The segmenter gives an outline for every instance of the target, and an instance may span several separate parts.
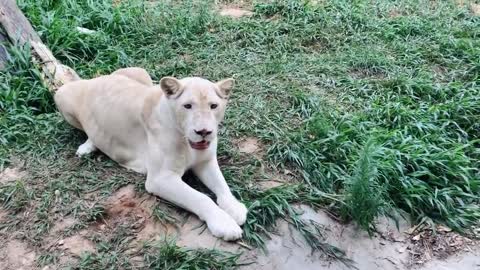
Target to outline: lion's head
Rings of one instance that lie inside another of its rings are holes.
[[[179,80],[172,77],[165,77],[160,80],[160,85],[167,98],[167,102],[174,113],[175,119],[179,129],[193,149],[200,150],[204,150],[208,148],[211,142],[216,138],[219,124],[223,119],[228,97],[234,84],[234,79],[227,79],[214,83],[208,80],[196,77],[186,78]]]

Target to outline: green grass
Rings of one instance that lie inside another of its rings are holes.
[[[325,208],[347,221],[351,220],[370,232],[375,231],[375,220],[378,215],[392,214],[392,209],[408,214],[414,223],[431,224],[441,223],[463,232],[478,224],[480,177],[480,82],[480,17],[473,16],[467,6],[459,6],[453,1],[317,1],[318,3],[288,0],[253,1],[254,17],[237,20],[218,16],[211,1],[171,1],[143,2],[138,0],[122,1],[43,1],[21,0],[19,4],[56,57],[86,78],[128,66],[145,67],[156,81],[167,74],[180,77],[198,75],[215,81],[232,75],[237,82],[221,133],[219,152],[223,170],[235,194],[245,201],[250,210],[244,230],[246,242],[254,246],[264,247],[266,234],[273,229],[277,218],[286,219],[304,235],[312,247],[334,258],[343,256],[341,252],[325,243],[318,228],[301,220],[292,205],[302,203]],[[75,214],[86,224],[102,217],[102,207],[88,207],[82,196],[83,192],[94,190],[104,197],[124,184],[134,183],[142,190],[141,176],[135,181],[108,159],[94,162],[94,157],[76,161],[71,155],[84,137],[62,121],[55,109],[51,96],[40,80],[38,68],[30,62],[29,48],[12,47],[10,65],[0,73],[0,168],[7,166],[17,156],[27,161],[29,174],[27,178],[0,187],[0,203],[12,213],[20,213],[27,207],[35,207],[35,225],[25,227],[27,238],[37,239],[50,229],[52,215]],[[298,176],[296,183],[265,191],[258,188],[257,181],[265,179],[264,167],[278,172],[286,168]],[[257,160],[237,152],[233,140],[245,136],[260,138],[267,156]],[[181,253],[197,258],[190,269],[201,267],[206,260],[216,264],[215,254]],[[162,222],[174,222],[166,210],[158,208],[155,215]],[[54,210],[50,207],[55,200],[55,189],[63,196],[62,205]],[[98,31],[92,35],[81,34],[74,29],[78,26]],[[100,265],[98,254],[85,261],[89,265]],[[144,259],[158,266],[160,262],[145,255]],[[174,254],[179,249],[169,245],[165,251]],[[19,228],[12,218],[6,227]]]
[[[220,270],[225,269],[232,269],[236,267],[239,255],[215,250],[198,249],[194,250],[180,248],[176,246],[174,242],[167,240],[167,241],[147,243],[145,247],[146,251],[144,257],[145,265],[145,269],[164,269],[168,270],[181,269],[197,270],[206,269],[216,269]]]

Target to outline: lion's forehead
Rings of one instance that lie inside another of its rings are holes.
[[[185,94],[185,98],[194,100],[198,102],[205,103],[213,102],[218,100],[218,97],[216,93],[215,84],[205,79],[199,78],[193,77],[195,78],[187,78],[181,81],[183,82]]]

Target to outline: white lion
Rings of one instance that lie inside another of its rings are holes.
[[[123,166],[137,172],[148,174],[145,186],[147,191],[190,211],[206,222],[212,234],[225,240],[235,240],[242,237],[241,225],[246,221],[247,208],[233,196],[220,170],[216,156],[218,126],[224,116],[227,100],[234,83],[234,79],[227,79],[214,83],[198,77],[192,77],[179,80],[172,77],[161,78],[160,85],[153,85],[151,78],[145,70],[140,68],[125,68],[108,75],[89,80],[80,80],[65,84],[55,93],[55,101],[59,110],[69,124],[86,132],[89,139],[76,150],[79,156],[90,153],[98,149]],[[182,181],[181,176],[190,168],[209,189],[216,194],[218,206],[208,196],[195,190]]]

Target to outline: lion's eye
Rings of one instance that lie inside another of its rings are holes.
[[[218,104],[212,104],[210,105],[211,109],[216,109],[218,106]]]
[[[192,105],[190,104],[184,104],[183,106],[185,107],[183,108],[190,109],[192,108]]]

